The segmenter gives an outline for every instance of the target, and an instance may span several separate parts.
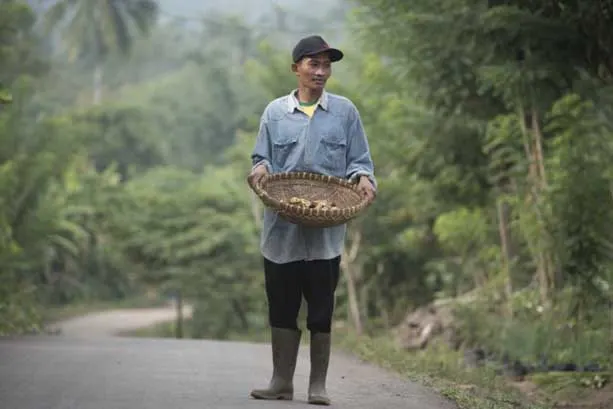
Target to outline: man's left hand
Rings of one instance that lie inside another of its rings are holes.
[[[361,176],[358,183],[358,189],[362,194],[365,197],[370,201],[374,200],[376,193],[375,189],[369,178],[366,176]]]

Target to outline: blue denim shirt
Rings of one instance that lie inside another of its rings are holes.
[[[251,157],[253,167],[264,163],[270,173],[301,171],[320,173],[343,178],[353,179],[365,174],[377,188],[373,164],[368,143],[359,113],[354,104],[347,98],[324,91],[320,99],[314,114],[311,118],[299,109],[299,104],[294,91],[288,95],[278,98],[269,103],[262,114],[259,131]],[[301,260],[330,259],[341,255],[346,233],[346,225],[323,228],[306,227],[288,222],[266,207],[264,215],[260,246],[262,254],[265,258],[277,263],[285,263]]]

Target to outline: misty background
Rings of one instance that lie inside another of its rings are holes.
[[[468,351],[485,351],[495,367],[521,361],[521,368],[598,368],[610,371],[613,340],[613,206],[613,187],[612,14],[607,2],[562,6],[548,2],[415,1],[319,0],[315,1],[213,0],[34,1],[4,0],[0,10],[0,334],[45,332],[54,319],[100,307],[164,305],[169,301],[194,307],[190,315],[140,333],[147,336],[266,340],[267,310],[259,242],[261,207],[245,182],[261,112],[271,99],[287,94],[297,83],[290,70],[292,46],[303,36],[319,33],[347,57],[334,66],[328,90],[349,97],[359,109],[370,141],[380,188],[376,203],[349,226],[335,313],[335,330],[339,338],[377,354],[384,344],[408,365],[454,378],[466,375],[460,365]]]

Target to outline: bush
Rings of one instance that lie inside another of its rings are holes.
[[[512,319],[503,319],[502,306],[483,300],[477,301],[473,304],[456,307],[459,334],[467,346],[480,347],[498,356],[506,355],[510,358],[537,365],[552,364],[573,364],[579,366],[593,364],[609,367],[611,363],[611,355],[607,352],[609,341],[609,319],[606,306],[602,306],[600,314],[593,314],[593,318],[580,320],[572,318],[571,310],[574,303],[574,295],[572,291],[563,291],[549,307],[539,304],[538,292],[531,290],[516,292],[511,302],[514,314]]]

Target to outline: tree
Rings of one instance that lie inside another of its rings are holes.
[[[119,1],[105,0],[100,1],[84,0],[58,0],[47,10],[46,19],[47,32],[51,32],[54,27],[61,27],[68,49],[68,55],[73,59],[77,58],[83,60],[94,67],[93,98],[94,105],[101,101],[102,85],[102,62],[111,52],[118,50],[123,53],[128,53],[132,45],[135,29],[141,33],[147,33],[156,20],[158,11],[157,2],[150,0],[123,0]]]

